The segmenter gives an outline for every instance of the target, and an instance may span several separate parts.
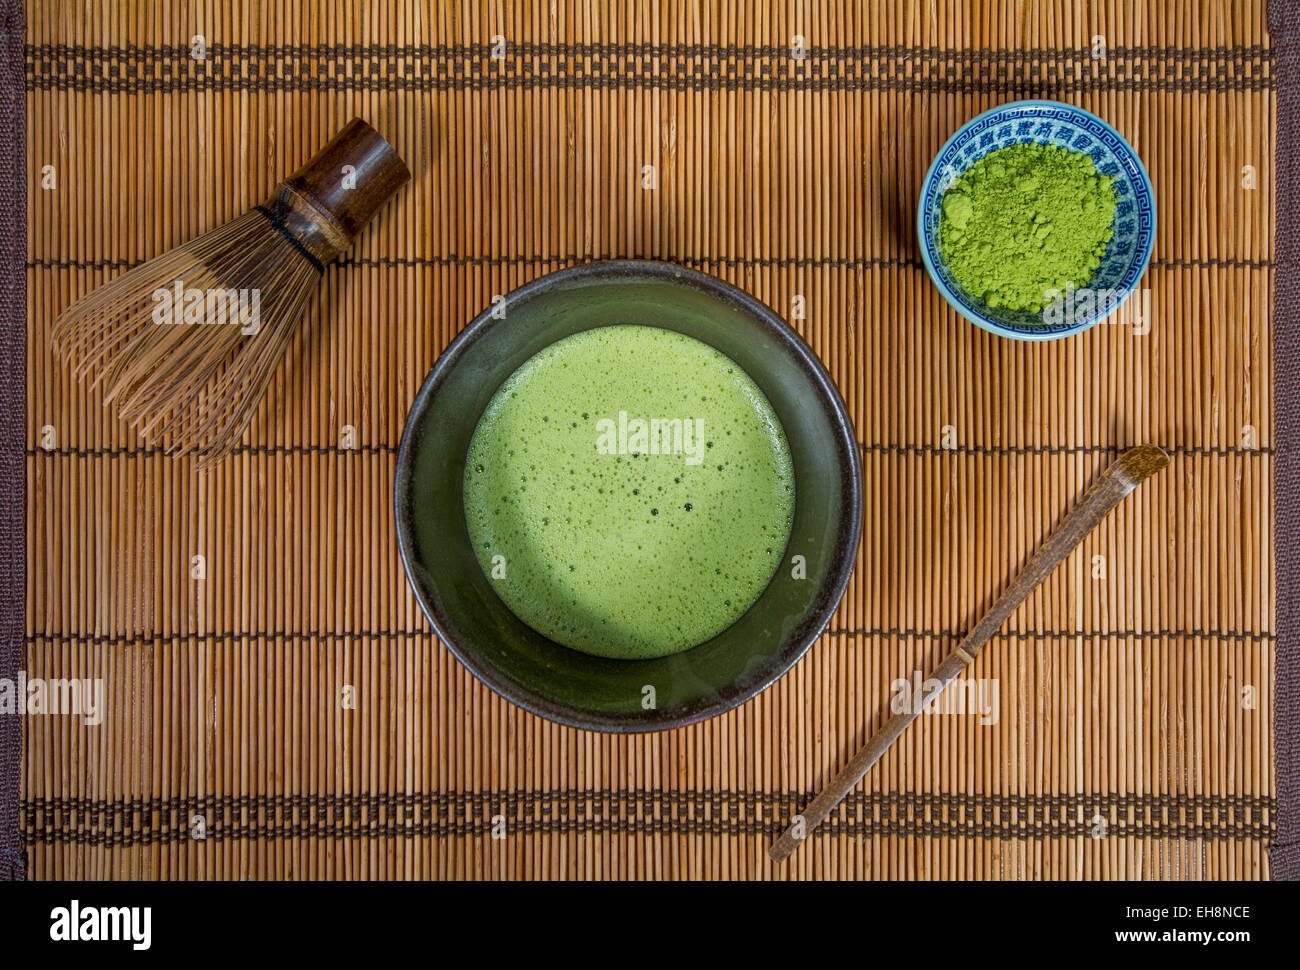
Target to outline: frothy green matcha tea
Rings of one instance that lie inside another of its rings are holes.
[[[464,504],[470,538],[483,571],[506,605],[525,623],[556,642],[590,654],[623,659],[653,658],[679,652],[708,640],[735,622],[766,588],[784,554],[792,519],[795,495],[792,462],[784,431],[764,394],[735,362],[702,342],[675,332],[646,326],[618,325],[580,332],[544,348],[515,371],[490,400],[474,432],[465,461]]]

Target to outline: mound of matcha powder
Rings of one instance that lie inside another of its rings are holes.
[[[986,305],[1018,311],[1038,311],[1048,302],[1046,291],[1087,286],[1100,263],[1113,231],[1115,200],[1112,177],[1099,175],[1090,156],[1052,145],[1016,144],[992,151],[969,167],[944,195],[938,237],[939,250],[953,275],[967,292],[983,299]]]

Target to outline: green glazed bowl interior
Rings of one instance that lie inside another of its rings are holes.
[[[539,715],[579,728],[624,732],[666,729],[696,722],[735,707],[770,685],[793,665],[824,628],[845,590],[855,559],[861,525],[861,471],[857,442],[839,394],[813,353],[770,309],[729,285],[703,274],[664,263],[622,261],[587,264],[534,280],[507,296],[502,319],[485,310],[448,348],[433,367],[410,410],[397,461],[394,502],[400,552],[416,598],[443,642],[479,679],[505,697]],[[765,591],[737,622],[710,641],[674,656],[642,661],[611,660],[588,655],[554,643],[518,620],[495,593],[470,547],[462,496],[464,461],[476,423],[496,390],[520,365],[549,344],[577,332],[614,324],[640,324],[678,331],[710,344],[740,365],[768,397],[787,434],[795,473],[795,513],[784,561]],[[803,557],[803,576],[796,579],[795,557]]]

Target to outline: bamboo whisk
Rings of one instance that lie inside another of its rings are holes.
[[[363,120],[353,119],[315,156],[274,190],[267,202],[177,248],[129,270],[63,310],[51,329],[56,353],[90,386],[104,385],[106,398],[149,444],[160,444],[167,452],[196,454],[205,465],[230,452],[243,436],[290,343],[303,310],[329,262],[338,257],[389,198],[410,178],[409,170],[388,142]]]

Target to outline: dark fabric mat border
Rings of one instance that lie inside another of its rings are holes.
[[[25,429],[26,397],[26,254],[27,214],[26,103],[23,46],[25,27],[21,0],[0,0],[0,228],[0,360],[0,492],[4,497],[0,504],[0,677],[15,679],[23,664],[25,624],[26,490]],[[26,856],[20,840],[22,725],[21,716],[0,716],[0,880],[22,880],[26,873]]]
[[[503,816],[509,834],[746,835],[775,836],[812,792],[667,791],[652,792],[572,791],[190,796],[106,801],[73,798],[31,799],[24,803],[24,844],[66,844],[123,847],[189,842],[194,814],[203,814],[207,841],[311,839],[483,836],[492,832],[493,816]],[[826,835],[858,837],[929,837],[1016,840],[1094,837],[1094,816],[1106,819],[1106,838],[1186,839],[1202,841],[1267,840],[1273,835],[1274,800],[1263,795],[1005,795],[856,792],[818,831]]]
[[[1274,879],[1300,879],[1300,718],[1300,425],[1294,418],[1300,411],[1300,156],[1295,147],[1300,135],[1300,0],[1269,0],[1269,28],[1278,60],[1278,112],[1274,223],[1275,272],[1273,287],[1273,414],[1287,416],[1274,427],[1278,445],[1273,477],[1274,573],[1277,578],[1277,658],[1274,669],[1273,739],[1278,801],[1278,836],[1269,850],[1269,868]]]
[[[1274,722],[1274,759],[1278,805],[1276,842],[1270,847],[1270,872],[1275,880],[1300,880],[1300,624],[1300,425],[1295,416],[1300,413],[1300,155],[1295,148],[1300,141],[1300,0],[1268,0],[1268,25],[1275,46],[1277,71],[1277,113],[1275,174],[1275,264],[1273,303],[1274,401],[1272,414],[1286,417],[1274,429],[1277,453],[1274,468],[1274,560],[1277,599]]]

